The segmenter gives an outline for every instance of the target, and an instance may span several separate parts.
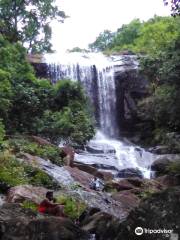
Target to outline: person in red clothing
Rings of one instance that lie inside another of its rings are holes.
[[[46,198],[41,202],[38,208],[39,212],[61,217],[65,217],[64,210],[64,205],[59,204],[55,203],[55,200],[53,196],[53,192],[48,191],[46,194]]]

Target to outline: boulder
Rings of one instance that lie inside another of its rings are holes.
[[[143,240],[157,240],[178,239],[178,235],[180,234],[180,207],[179,203],[180,197],[180,187],[176,187],[157,193],[153,194],[151,197],[146,199],[140,203],[139,207],[138,207],[130,213],[126,221],[120,223],[118,228],[119,232],[113,240],[121,240],[123,239],[134,240],[138,239]],[[159,233],[154,233],[150,234],[144,233],[145,229],[158,230],[172,230],[165,234]],[[135,229],[141,226],[143,233],[142,235],[135,235]],[[169,233],[173,231],[173,234]]]
[[[87,164],[79,163],[75,162],[77,163],[74,163],[73,167],[75,167],[82,171],[86,172],[93,175],[106,181],[114,179],[113,178],[113,174],[110,172],[101,170],[97,170],[96,168],[92,166]]]
[[[138,177],[142,179],[143,178],[143,174],[142,173],[139,169],[135,168],[128,168],[120,170],[119,170],[117,174],[117,177],[120,178],[127,178],[134,177],[132,178],[137,177]]]
[[[142,179],[138,177],[134,177],[130,178],[125,179],[130,183],[136,187],[141,187],[143,184],[143,179]]]
[[[97,240],[113,240],[118,234],[119,228],[118,230],[119,224],[119,220],[106,213],[102,212],[96,212],[96,213],[92,215],[87,217],[81,224],[83,230],[88,231],[91,233],[95,234]]]
[[[106,183],[105,188],[106,190],[110,189],[108,190],[114,190],[114,189],[118,191],[128,190],[131,189],[135,188],[133,184],[132,186],[131,182],[130,184],[127,179],[120,179],[122,180],[117,181],[119,180],[114,180]]]
[[[157,177],[155,180],[166,187],[166,188],[175,186],[179,186],[180,184],[180,175],[163,175],[165,176]]]
[[[156,172],[156,176],[163,175],[167,174],[168,172],[168,167],[171,163],[175,163],[179,162],[180,164],[180,156],[175,154],[168,154],[160,157],[152,163],[151,168],[152,170]]]
[[[6,196],[2,194],[0,194],[0,206],[2,206],[5,202]]]
[[[41,137],[37,136],[33,136],[35,135],[31,136],[32,140],[39,144],[40,145],[44,145],[53,146],[53,144],[45,139]]]
[[[156,146],[148,149],[148,151],[153,153],[156,154],[161,154],[159,155],[164,154],[168,154],[169,152],[170,151],[168,146],[164,145],[159,145],[161,146]]]
[[[29,209],[25,209],[21,208],[19,204],[4,204],[0,209],[0,235],[2,240],[16,240],[14,239],[23,240],[39,240],[37,239],[46,240],[50,240],[48,239],[55,240],[78,240],[80,239],[85,240],[89,239],[88,234],[77,226],[73,224],[70,220],[64,218],[52,217],[45,217],[36,213]]]
[[[26,200],[31,201],[37,204],[39,204],[45,197],[47,191],[49,191],[46,188],[42,187],[36,187],[29,185],[22,185],[20,186],[12,187],[8,192],[6,200],[10,203],[21,203]]]
[[[115,149],[108,145],[109,144],[105,145],[101,145],[103,146],[99,145],[98,146],[96,145],[91,145],[93,144],[86,146],[86,150],[91,153],[95,154],[108,153],[115,153]]]
[[[64,169],[68,171],[71,176],[74,180],[75,181],[79,183],[80,183],[81,186],[85,187],[85,188],[90,190],[90,188],[89,187],[91,182],[94,177],[93,175],[86,172],[82,171],[77,168],[72,168],[68,166],[65,166]]]
[[[62,150],[62,154],[64,154],[65,165],[68,166],[73,167],[75,152],[74,148],[73,148],[69,146],[64,146],[60,148]]]
[[[133,209],[139,205],[140,201],[140,200],[136,195],[129,191],[125,191],[121,192],[112,194],[112,198],[117,201],[123,203],[123,204],[129,211]]]

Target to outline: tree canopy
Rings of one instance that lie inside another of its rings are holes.
[[[89,44],[89,48],[94,51],[104,51],[107,47],[108,49],[109,45],[112,41],[114,35],[111,31],[107,30],[104,30],[103,32],[99,34],[99,35],[93,43]]]
[[[51,36],[51,32],[50,21],[56,18],[57,20],[62,22],[66,16],[64,11],[60,11],[56,5],[54,0],[0,0],[0,33],[4,35],[10,42],[15,42],[19,41],[28,48],[29,51],[34,52],[50,51],[52,46],[50,42]]]

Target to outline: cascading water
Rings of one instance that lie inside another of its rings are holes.
[[[109,166],[112,170],[112,165],[116,170],[127,168],[138,168],[143,173],[144,177],[150,178],[150,172],[147,168],[152,162],[154,160],[154,156],[150,153],[146,152],[142,149],[132,145],[116,140],[120,135],[119,129],[117,121],[116,88],[114,74],[117,67],[119,71],[123,71],[127,66],[131,66],[131,68],[137,68],[137,62],[134,56],[121,56],[112,58],[105,57],[103,54],[91,53],[87,54],[77,53],[70,53],[63,56],[53,55],[49,55],[45,56],[49,71],[49,76],[52,82],[56,82],[61,79],[70,79],[73,81],[78,81],[81,83],[90,99],[94,108],[94,112],[99,131],[97,133],[94,139],[90,141],[89,148],[100,149],[100,152],[94,154],[86,152],[76,155],[77,162],[78,161],[91,164],[95,164],[95,163]],[[111,151],[107,152],[110,147]]]
[[[90,99],[94,108],[96,120],[97,120],[100,130],[108,136],[115,137],[119,136],[119,132],[118,127],[116,113],[116,93],[114,77],[114,73],[113,62],[111,62],[101,54],[94,54],[82,55],[76,53],[72,53],[61,57],[53,56],[46,56],[46,60],[49,65],[49,75],[53,83],[61,79],[70,79],[74,81],[78,81],[81,83]]]

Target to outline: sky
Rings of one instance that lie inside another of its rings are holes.
[[[58,23],[54,21],[52,24],[53,33],[52,38],[53,47],[56,51],[61,52],[74,47],[87,48],[89,43],[94,42],[99,33],[107,29],[113,31],[115,31],[124,24],[128,23],[135,18],[138,18],[142,20],[147,20],[155,15],[155,14],[161,16],[170,15],[169,7],[164,7],[163,0],[56,0],[57,4],[70,18],[65,19],[64,23]]]

